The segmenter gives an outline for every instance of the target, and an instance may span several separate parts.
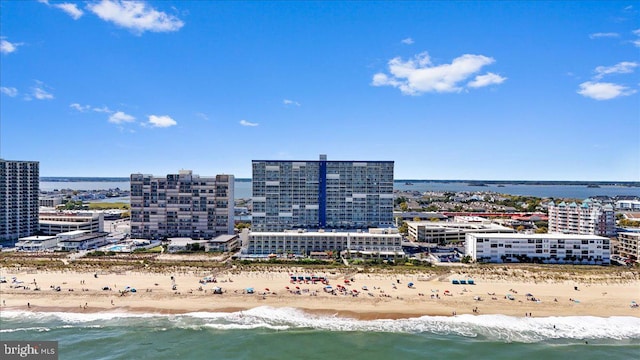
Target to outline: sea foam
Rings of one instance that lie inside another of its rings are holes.
[[[426,316],[404,319],[360,320],[337,316],[312,314],[293,308],[276,308],[264,306],[242,311],[229,313],[221,312],[197,312],[178,315],[165,315],[149,313],[124,313],[120,312],[86,313],[3,311],[0,315],[2,322],[1,331],[18,331],[18,329],[32,329],[39,332],[44,329],[74,326],[81,327],[100,327],[105,328],[132,325],[136,325],[159,329],[169,329],[173,328],[218,331],[261,329],[277,331],[292,331],[307,329],[326,331],[360,332],[427,333],[439,335],[451,335],[509,342],[535,342],[553,339],[581,340],[585,339],[640,340],[640,317],[604,317],[581,316],[555,317],[531,317],[527,318],[497,315]]]

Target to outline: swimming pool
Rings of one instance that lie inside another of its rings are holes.
[[[123,245],[112,245],[105,249],[108,251],[113,251],[117,252],[128,251],[127,246]]]

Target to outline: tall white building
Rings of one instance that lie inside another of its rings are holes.
[[[611,247],[609,238],[593,235],[549,234],[492,234],[470,233],[466,235],[465,248],[465,253],[477,262],[509,262],[536,261],[548,263],[604,264],[610,264]]]
[[[393,181],[394,161],[327,161],[326,155],[321,155],[318,161],[253,160],[252,164],[253,178],[253,197],[252,230],[261,232],[303,228],[308,229],[361,229],[393,226]]]
[[[613,207],[608,204],[604,205],[598,202],[586,199],[580,205],[574,202],[568,204],[564,202],[557,204],[551,201],[548,205],[549,216],[548,223],[548,232],[553,233],[576,234],[607,236],[615,236],[616,232],[615,227],[615,215]]]
[[[39,162],[35,161],[12,161],[0,159],[0,241],[15,241],[21,238],[34,235],[38,230],[39,196]]]
[[[155,177],[151,175],[131,174],[130,178],[131,188],[131,237],[136,238],[157,239],[169,237],[185,237],[211,239],[218,235],[234,233],[234,175],[217,175],[213,177],[202,177],[195,175],[189,170],[183,170],[176,174],[170,174],[165,177]]]

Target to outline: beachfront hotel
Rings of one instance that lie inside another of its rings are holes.
[[[222,234],[234,234],[234,175],[217,175],[213,177],[202,177],[194,174],[189,170],[182,170],[177,174],[169,174],[163,177],[156,177],[137,173],[130,176],[131,190],[131,234],[132,238],[157,239],[169,237],[184,237],[210,239]]]
[[[289,254],[306,256],[312,253],[333,251],[348,253],[352,256],[363,257],[403,257],[404,253],[402,249],[402,237],[396,229],[390,229],[374,228],[366,232],[362,231],[344,232],[325,231],[287,230],[280,232],[249,232],[246,246],[243,246],[243,253],[252,255]]]
[[[608,204],[604,205],[599,202],[590,199],[586,199],[579,205],[574,202],[568,204],[564,202],[556,204],[553,201],[548,204],[548,233],[555,233],[593,235],[606,236],[610,237],[616,235],[615,224],[615,215],[613,207]]]
[[[593,235],[553,234],[495,234],[467,233],[465,244],[465,253],[473,260],[479,262],[492,262],[496,263],[513,262],[533,262],[538,261],[546,263],[594,264],[601,265],[610,264],[611,247],[609,238]]]
[[[35,161],[12,161],[0,159],[0,241],[15,241],[20,238],[34,235],[38,230],[39,194],[39,162]]]
[[[394,161],[328,161],[326,155],[320,155],[319,161],[252,160],[253,211],[252,216],[252,230],[259,232],[283,231],[290,229],[334,229],[351,230],[393,226],[393,181]]]
[[[514,229],[494,223],[487,219],[479,217],[474,217],[461,216],[454,217],[453,221],[407,221],[408,231],[408,237],[413,241],[430,244],[439,244],[443,245],[464,242],[467,233],[516,233]]]

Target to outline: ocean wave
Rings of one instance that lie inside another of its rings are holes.
[[[22,328],[29,329],[24,323],[29,323],[35,332],[40,328],[32,327],[34,323],[45,328],[72,327],[111,327],[136,325],[159,329],[184,329],[230,331],[235,330],[265,329],[277,331],[292,331],[307,329],[326,331],[360,332],[425,333],[441,335],[451,335],[496,341],[513,342],[535,342],[553,339],[585,340],[584,339],[640,340],[640,317],[604,317],[583,316],[522,318],[502,315],[425,316],[414,318],[392,320],[388,319],[370,320],[360,320],[336,316],[311,314],[296,308],[276,308],[263,306],[243,311],[229,313],[221,312],[197,312],[178,315],[165,315],[149,313],[120,313],[116,312],[94,313],[66,313],[60,312],[44,313],[20,311],[10,311],[2,312],[0,319],[12,320],[3,326],[7,332]]]
[[[0,333],[9,333],[23,331],[48,332],[52,329],[45,327],[28,327],[26,328],[18,328],[4,329],[0,329]]]
[[[279,330],[281,331],[290,329],[290,326],[278,325],[272,325],[265,323],[259,323],[255,324],[207,324],[203,326],[209,328],[220,330],[243,330],[256,329],[260,329],[265,328],[263,329]]]
[[[151,318],[157,316],[156,314],[144,313],[110,312],[81,313],[69,312],[42,312],[16,311],[8,310],[0,313],[0,319],[10,320],[8,319],[18,320],[23,319],[25,320],[47,322],[45,321],[61,321],[67,323],[82,323],[100,321],[106,321],[116,319],[129,318],[133,319],[138,318]]]

